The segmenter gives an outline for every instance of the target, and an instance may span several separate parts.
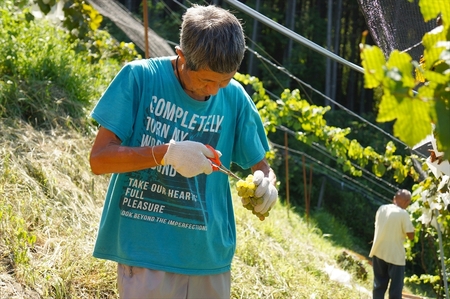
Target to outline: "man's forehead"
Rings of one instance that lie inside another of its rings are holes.
[[[220,73],[212,71],[208,69],[200,69],[202,70],[193,71],[189,71],[189,73],[195,76],[199,79],[214,81],[224,81],[229,80],[235,76],[236,71],[231,73]]]

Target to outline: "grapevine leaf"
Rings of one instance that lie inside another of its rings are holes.
[[[417,98],[419,98],[424,101],[429,101],[434,100],[434,96],[435,92],[434,88],[431,88],[429,83],[429,85],[425,85],[421,86],[418,90],[418,94]],[[433,119],[435,119],[434,117]]]
[[[395,153],[396,149],[396,148],[395,144],[391,141],[389,141],[386,146],[386,151],[385,153],[386,157],[390,157]]]
[[[380,48],[376,47],[369,46],[365,46],[361,53],[362,59],[362,65],[364,68],[364,72],[365,88],[374,88],[378,86],[383,79],[385,75],[383,66],[385,63],[385,58],[383,53]]]
[[[447,76],[441,74],[437,72],[431,71],[425,71],[424,76],[427,80],[434,82],[438,84],[446,84],[448,80]]]
[[[357,140],[351,140],[350,145],[348,151],[348,156],[353,159],[361,159],[363,155],[363,149],[361,145],[359,144]]]
[[[403,182],[407,175],[407,171],[403,168],[396,168],[394,172],[394,177],[396,180],[396,181],[400,183]]]
[[[445,49],[445,44],[438,42],[444,41],[446,37],[445,35],[445,31],[441,30],[437,30],[425,34],[422,40],[422,42],[425,48],[424,52],[425,60],[425,64],[424,69],[428,70],[432,69],[435,64],[440,60],[440,55]]]
[[[401,77],[395,79],[402,82],[402,86],[407,87],[414,87],[415,81],[412,75],[413,73],[413,66],[411,63],[412,59],[410,55],[406,53],[403,53],[395,49],[390,55],[389,59],[386,65],[390,70],[394,69],[398,71],[398,73]]]
[[[438,120],[436,126],[436,131],[437,137],[436,137],[438,149],[441,151],[445,152],[445,158],[448,159],[450,158],[450,131],[448,125],[450,122],[450,104],[444,100],[441,99],[436,101],[435,108],[437,115]],[[450,96],[448,95],[447,100]]]
[[[378,163],[374,163],[372,167],[372,171],[376,176],[381,177],[385,174],[386,168],[384,164],[380,162],[376,162]]]
[[[416,99],[404,98],[398,107],[399,109],[397,113],[397,119],[394,125],[394,135],[399,138],[411,147],[423,140],[430,132],[431,121],[430,112],[430,103]]]
[[[382,97],[379,107],[379,109],[376,121],[379,122],[387,122],[395,120],[397,117],[399,103],[395,97],[389,93],[385,92]]]
[[[419,3],[420,9],[425,21],[429,21],[435,18],[442,12],[443,15],[446,16],[450,15],[450,7],[448,3],[448,0],[434,0],[430,1],[419,1]]]

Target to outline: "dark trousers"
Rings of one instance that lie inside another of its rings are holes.
[[[373,256],[373,271],[374,275],[373,292],[373,299],[383,299],[390,280],[389,293],[389,299],[402,299],[402,291],[404,283],[404,276],[405,266],[400,266],[388,263],[383,260]]]

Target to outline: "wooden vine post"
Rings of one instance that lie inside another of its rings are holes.
[[[144,25],[144,29],[145,47],[145,58],[148,59],[149,57],[149,50],[148,31],[148,11],[147,0],[143,0],[143,11]]]
[[[286,181],[286,195],[287,211],[287,215],[289,219],[290,202],[289,183],[289,163],[288,158],[289,160],[288,149],[288,136],[286,131],[285,133],[285,163],[286,175],[285,173]]]
[[[309,225],[310,204],[310,200],[312,187],[312,165],[310,165],[309,170],[309,182],[308,184],[307,175],[307,166],[305,161],[305,157],[303,154],[302,156],[303,175],[304,185],[305,209],[307,225],[308,223]]]

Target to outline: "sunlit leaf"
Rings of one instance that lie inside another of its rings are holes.
[[[364,72],[365,88],[374,88],[378,86],[385,76],[383,67],[386,62],[384,55],[380,48],[377,47],[365,46],[362,52],[361,51],[362,65],[364,68]]]
[[[450,15],[450,5],[448,0],[434,0],[430,1],[419,1],[419,3],[420,9],[425,21],[429,21],[435,18],[436,18],[441,12],[443,16],[448,18]]]
[[[386,65],[389,69],[393,69],[393,68],[397,69],[399,74],[401,77],[397,79],[402,81],[403,86],[410,87],[414,87],[414,79],[412,75],[412,67],[413,67],[411,63],[412,59],[410,55],[406,53],[401,52],[395,49],[390,55],[389,59]]]
[[[394,177],[396,180],[396,181],[400,183],[403,182],[407,175],[407,171],[403,168],[399,167],[401,168],[396,168],[394,172]]]
[[[384,164],[379,162],[380,163],[374,163],[372,167],[372,171],[376,176],[381,177],[385,174],[386,170],[386,168]]]
[[[377,122],[387,122],[395,120],[397,118],[399,103],[397,99],[392,95],[388,93],[385,93],[382,97],[379,107],[379,109],[377,117]]]
[[[415,99],[406,98],[398,105],[397,119],[394,125],[394,135],[401,139],[403,141],[409,146],[414,146],[426,137],[430,132],[431,119],[430,114],[430,103]]]
[[[436,136],[438,147],[441,151],[445,152],[445,158],[448,159],[450,158],[450,130],[449,126],[450,122],[450,105],[449,101],[450,99],[450,95],[446,100],[442,99],[436,101],[435,108],[437,115],[438,123],[437,121],[436,128],[437,136]]]
[[[388,157],[392,156],[395,152],[396,151],[396,147],[394,143],[391,141],[389,141],[386,146],[386,150],[385,155]]]
[[[432,81],[438,84],[444,84],[448,81],[448,77],[437,72],[427,70],[426,72],[425,70],[424,76],[428,81]]]
[[[361,145],[359,144],[357,140],[352,140],[350,143],[350,145],[348,151],[348,156],[353,159],[358,159],[362,158],[363,153],[363,149]]]

